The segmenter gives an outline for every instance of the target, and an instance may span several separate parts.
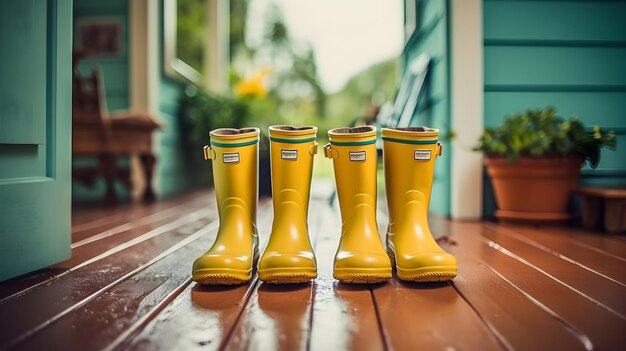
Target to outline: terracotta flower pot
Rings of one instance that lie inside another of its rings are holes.
[[[487,167],[494,188],[498,209],[495,214],[498,219],[506,221],[541,222],[552,221],[565,221],[571,218],[568,208],[569,200],[576,188],[583,159],[579,157],[549,158],[521,158],[513,163],[509,163],[506,159],[497,157],[488,157],[483,161]]]

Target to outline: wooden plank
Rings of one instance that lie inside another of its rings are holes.
[[[623,297],[626,293],[626,285],[621,280],[626,279],[626,265],[618,264],[614,271],[622,271],[615,279],[608,275],[603,274],[576,261],[536,244],[520,235],[504,227],[487,224],[483,224],[481,234],[484,238],[497,244],[504,250],[512,252],[518,257],[546,275],[550,276],[590,298],[619,316],[626,318],[626,301]],[[592,254],[596,252],[588,251]],[[604,261],[609,260],[605,257]]]
[[[374,289],[374,296],[380,317],[383,331],[387,338],[388,348],[404,350],[413,349],[418,344],[420,348],[429,349],[458,349],[462,348],[486,350],[498,350],[503,348],[498,341],[471,307],[457,292],[449,283],[419,283],[401,282],[395,277],[391,282]]]
[[[0,329],[0,347],[11,345],[43,327],[52,319],[77,305],[83,304],[107,289],[112,284],[124,279],[128,275],[186,237],[198,228],[208,223],[208,218],[197,218],[191,221],[191,217],[183,217],[179,221],[175,221],[165,226],[167,231],[157,233],[153,236],[139,237],[104,254],[98,259],[83,265],[78,266],[53,280],[36,286],[16,296],[0,301],[0,315],[7,316],[15,316],[11,323]]]
[[[120,349],[145,350],[169,350],[218,349],[222,340],[226,338],[244,306],[248,301],[253,285],[257,282],[255,277],[251,282],[241,285],[204,287],[193,283],[188,287],[159,313],[145,325],[137,330],[137,335],[120,344]]]
[[[586,231],[576,228],[558,228],[560,227],[535,229],[519,227],[520,230],[524,228],[524,235],[528,235],[528,238],[557,251],[569,255],[576,255],[578,250],[583,249],[593,251],[601,255],[596,258],[600,261],[607,256],[617,259],[622,265],[626,260],[626,243],[618,237],[609,235],[603,233]]]
[[[215,206],[214,202],[206,204],[205,209],[194,211],[192,207],[184,207],[169,216],[142,226],[130,226],[104,232],[91,237],[96,240],[99,234],[101,241],[86,241],[78,247],[74,246],[71,259],[45,269],[37,271],[27,276],[7,281],[0,284],[0,302],[12,296],[22,294],[27,290],[42,284],[50,282],[58,277],[86,264],[90,264],[107,256],[107,252],[115,251],[119,247],[124,247],[127,242],[162,234],[167,232],[168,228],[175,218],[180,224],[185,222],[179,218],[198,218],[205,213],[215,216],[216,212],[211,209]]]
[[[310,340],[310,350],[385,350],[385,344],[379,326],[375,308],[370,289],[367,285],[353,284],[342,284],[332,278],[334,255],[339,243],[341,224],[338,208],[330,208],[326,206],[315,209],[324,220],[316,250],[318,266],[318,277],[314,284],[315,289]]]
[[[31,350],[43,349],[52,344],[58,349],[75,350],[103,349],[115,345],[119,337],[124,336],[126,331],[143,322],[143,317],[167,303],[171,295],[190,283],[190,268],[195,257],[203,252],[204,248],[213,241],[218,227],[215,221],[182,240],[160,255],[125,277],[106,289],[93,294],[88,302],[71,306],[60,315],[48,321],[45,327],[35,332],[22,342],[16,345],[16,349]]]
[[[72,249],[101,240],[106,239],[110,241],[112,237],[128,231],[147,226],[158,226],[159,222],[170,221],[202,208],[206,209],[207,213],[211,212],[215,213],[215,202],[212,197],[209,199],[200,199],[183,204],[139,218],[127,220],[118,225],[112,222],[110,227],[105,227],[101,231],[99,227],[73,234],[75,240],[72,244]]]
[[[152,349],[162,345],[164,349],[183,349],[190,350],[204,348],[216,349],[223,348],[244,308],[248,302],[257,283],[256,273],[249,283],[237,286],[210,286],[204,287],[193,283],[186,287],[183,292],[143,327],[119,345],[124,348],[137,349]],[[272,216],[271,201],[265,200],[259,205],[257,227],[260,233],[266,233],[271,226]],[[260,235],[263,244],[267,242],[267,235]],[[204,252],[210,247],[209,243],[203,247]]]
[[[107,224],[113,221],[121,219],[136,218],[148,213],[154,213],[161,210],[171,208],[186,203],[191,200],[202,196],[205,192],[194,192],[170,199],[155,202],[150,204],[136,203],[122,204],[118,206],[105,208],[100,207],[92,208],[82,208],[74,203],[72,211],[72,233],[98,226]]]
[[[595,250],[585,245],[580,245],[574,236],[568,234],[566,229],[535,228],[522,226],[497,226],[492,223],[489,227],[493,229],[497,228],[498,232],[508,235],[559,257],[564,260],[580,266],[582,268],[603,276],[619,283],[622,288],[626,287],[626,259],[613,255],[602,250]],[[613,241],[613,246],[624,247],[623,243]],[[586,234],[579,234],[580,237]],[[561,230],[560,234],[557,230]]]
[[[444,249],[456,256],[459,264],[459,276],[453,280],[452,285],[472,307],[506,349],[566,349],[570,350],[584,349],[587,339],[578,337],[578,335],[567,329],[556,314],[533,301],[521,291],[503,279],[481,260],[477,256],[473,251],[465,246],[460,246],[453,238],[466,232],[467,225],[477,225],[476,223],[460,222],[451,222],[437,216],[431,216],[428,221],[433,231],[437,236]],[[480,236],[470,231],[467,236]]]
[[[479,223],[453,223],[447,224],[450,226],[448,243],[446,248],[456,254],[469,254],[536,305],[548,313],[584,343],[586,348],[612,349],[619,348],[626,340],[623,331],[626,327],[625,320],[603,307],[596,301],[568,285],[550,276],[512,252],[490,240],[482,238],[481,234],[484,229],[483,225]],[[470,304],[476,307],[481,305],[477,299],[492,298],[483,294],[476,293],[474,297],[469,294],[465,296]],[[493,323],[494,327],[502,336],[505,332],[506,326]]]
[[[472,307],[506,349],[533,350],[585,350],[586,339],[579,339],[577,335],[567,330],[560,321],[557,315],[543,309],[534,303],[521,292],[509,284],[482,262],[474,258],[468,253],[450,246],[443,246],[456,256],[459,264],[459,275],[451,284]]]
[[[106,216],[93,219],[90,221],[72,227],[72,242],[73,244],[92,236],[115,228],[124,226],[127,227],[140,225],[137,223],[149,223],[154,220],[170,216],[175,213],[179,213],[183,208],[193,206],[200,206],[196,202],[203,198],[199,196],[199,198],[188,197],[184,197],[184,201],[178,201],[158,206],[154,205],[150,206],[134,206],[120,209],[119,212]]]
[[[259,281],[254,288],[250,299],[243,310],[230,338],[226,341],[225,350],[305,350],[307,344],[310,316],[310,307],[312,303],[312,283],[295,284],[272,286],[264,284]]]

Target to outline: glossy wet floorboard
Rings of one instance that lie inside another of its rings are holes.
[[[209,248],[219,227],[213,192],[197,192],[149,205],[125,205],[117,208],[75,210],[73,218],[73,258],[53,266],[0,284],[0,349],[40,350],[44,349],[81,350],[103,349],[164,350],[194,349],[225,350],[319,350],[512,349],[555,350],[623,349],[626,342],[626,241],[623,237],[583,231],[575,228],[502,225],[489,222],[455,222],[432,216],[430,225],[444,248],[459,258],[459,276],[451,283],[414,284],[396,280],[375,285],[341,284],[332,278],[332,261],[339,239],[341,221],[337,204],[328,204],[332,189],[314,186],[310,208],[309,230],[318,261],[318,278],[311,283],[281,286],[263,284],[255,276],[247,285],[202,288],[190,280],[190,268],[194,258]],[[258,225],[262,248],[266,245],[273,215],[269,198],[259,202]],[[382,233],[387,223],[385,199],[379,199],[378,223]]]

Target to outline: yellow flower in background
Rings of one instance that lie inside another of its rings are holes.
[[[265,68],[260,70],[257,74],[253,75],[247,79],[241,81],[235,85],[234,89],[237,95],[242,97],[247,96],[258,97],[262,97],[267,95],[267,90],[265,86],[265,79],[269,72],[269,69]]]

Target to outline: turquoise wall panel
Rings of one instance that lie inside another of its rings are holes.
[[[412,124],[417,125],[425,125],[440,129],[440,139],[450,131],[450,85],[449,48],[448,44],[449,38],[449,21],[448,16],[449,2],[445,0],[415,0],[418,15],[416,31],[408,40],[403,53],[403,60],[405,68],[412,59],[423,53],[428,54],[432,59],[427,80],[426,98],[416,112]],[[450,214],[450,171],[451,149],[446,147],[444,142],[444,155],[437,160],[431,200],[430,210],[446,216]]]
[[[85,59],[80,62],[79,69],[85,74],[90,72],[92,66],[96,66],[100,67],[104,83],[107,103],[109,111],[114,111],[127,109],[130,105],[129,92],[129,61],[128,57],[129,47],[129,0],[74,0],[74,33],[76,34],[77,25],[82,21],[88,20],[111,19],[120,20],[122,24],[122,53],[118,57]]]
[[[109,112],[119,111],[128,109],[130,105],[129,68],[129,16],[129,0],[75,0],[73,8],[74,30],[74,46],[76,46],[78,24],[83,21],[108,19],[119,20],[122,24],[122,52],[118,57],[96,58],[84,58],[79,65],[79,70],[86,75],[90,73],[93,66],[99,67],[105,91],[107,108]],[[104,195],[105,191],[104,182],[99,178],[94,185],[89,187],[77,182],[72,182],[72,196],[74,200],[85,201],[100,201]],[[74,159],[71,163],[76,167],[91,166],[97,164],[97,160],[84,157],[79,159]],[[123,199],[129,199],[129,193],[122,184],[116,183],[117,194]],[[125,164],[129,162],[124,159]]]
[[[533,108],[555,106],[564,118],[576,114],[590,127],[596,124],[618,132],[618,152],[604,151],[599,167],[595,170],[584,167],[580,184],[609,185],[626,184],[626,99],[626,22],[623,17],[626,12],[626,1],[529,1],[485,0],[483,8],[485,95],[485,126],[496,126],[504,120],[505,116]],[[489,217],[495,209],[495,202],[487,176],[485,176],[484,213]]]
[[[485,83],[487,91],[492,90],[492,85],[504,85],[500,89],[512,86],[517,89],[524,88],[518,86],[526,86],[527,91],[538,85],[559,85],[560,90],[594,90],[608,86],[619,86],[626,87],[626,44],[624,48],[611,47],[576,47],[526,46],[497,46],[487,45],[484,51],[485,73]]]
[[[570,117],[574,115],[579,115],[596,124],[614,129],[620,125],[620,119],[626,119],[626,114],[618,111],[626,111],[626,92],[609,92],[605,91],[591,92],[570,92],[548,91],[530,92],[526,91],[510,92],[492,92],[485,92],[485,126],[496,127],[502,120],[505,115],[531,108],[537,108],[552,105],[559,107],[559,114],[564,117]]]
[[[551,40],[561,41],[565,44],[569,41],[591,41],[593,45],[597,45],[599,41],[626,41],[626,33],[623,29],[624,15],[626,11],[626,2],[621,1],[484,1],[484,8],[484,36],[485,40],[530,40],[534,41]]]

